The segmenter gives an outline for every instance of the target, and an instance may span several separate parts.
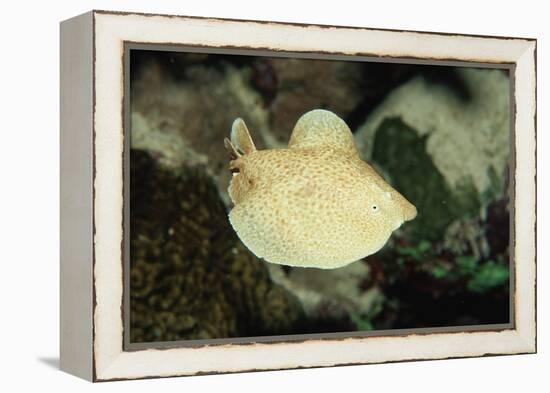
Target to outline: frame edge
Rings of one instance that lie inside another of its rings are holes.
[[[93,260],[93,224],[92,220],[93,148],[92,142],[93,120],[92,108],[93,98],[93,11],[60,22],[60,186],[60,330],[59,335],[60,369],[66,372],[90,381],[94,380],[93,359],[93,326],[92,313],[93,301],[92,297],[93,289],[92,264]]]
[[[137,372],[138,376],[127,373],[127,367],[136,361],[135,356],[122,352],[117,353],[105,351],[104,347],[97,353],[104,361],[99,368],[97,380],[100,381],[141,378],[171,376],[194,375],[204,374],[204,371],[184,373],[180,372],[153,373],[149,374]],[[536,352],[536,326],[533,334],[532,326],[524,323],[531,320],[530,315],[523,315],[521,329],[516,328],[516,332],[510,332],[507,338],[514,347],[510,352],[490,351],[476,355],[474,354],[451,356],[458,357],[485,356],[511,354],[532,353]],[[147,355],[160,361],[160,356],[159,351],[149,350]],[[357,364],[382,363],[387,361],[365,361]],[[530,40],[521,43],[522,47],[528,47],[534,40]],[[241,372],[246,370],[251,371],[247,369],[242,369],[238,371],[215,371],[216,373],[227,372]],[[440,359],[449,357],[439,357],[435,356],[422,359]],[[110,49],[120,45],[120,42],[116,42]],[[303,367],[320,367],[315,365],[309,365]],[[411,360],[421,360],[422,358],[408,359]],[[162,351],[168,354],[172,350]],[[260,368],[263,370],[268,370],[272,368]],[[102,12],[94,11],[99,14],[103,16]],[[291,366],[287,368],[298,368]],[[484,342],[480,340],[479,344]],[[528,269],[532,268],[532,264],[529,268]],[[286,367],[279,369],[286,369]]]
[[[515,124],[516,130],[524,133],[520,136],[516,136],[515,147],[521,146],[522,153],[519,157],[524,174],[516,170],[515,177],[523,183],[517,185],[516,202],[517,206],[528,201],[533,205],[526,216],[514,218],[521,228],[520,236],[516,237],[516,247],[523,247],[527,256],[522,262],[518,257],[516,269],[521,269],[522,280],[518,283],[521,297],[518,301],[523,303],[522,315],[516,315],[517,330],[526,347],[527,353],[537,353],[537,196],[537,57],[537,51],[538,41],[535,39],[528,42],[525,46],[525,50],[516,62],[518,71],[517,77],[521,91],[516,91],[516,117],[520,117]],[[521,201],[518,197],[519,189],[524,195]]]

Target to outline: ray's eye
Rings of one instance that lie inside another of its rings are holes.
[[[376,204],[372,204],[371,207],[371,211],[375,213],[377,213],[380,209],[378,205]]]

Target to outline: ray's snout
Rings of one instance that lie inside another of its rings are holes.
[[[405,198],[405,197],[395,190],[392,190],[389,194],[391,199],[394,204],[395,209],[398,219],[400,219],[401,223],[413,220],[417,215],[417,210],[415,206]]]
[[[403,220],[405,221],[409,221],[414,219],[417,215],[417,210],[415,206],[403,197],[403,203],[401,204]]]

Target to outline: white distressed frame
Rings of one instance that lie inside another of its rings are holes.
[[[87,302],[79,312],[73,302],[66,306],[66,315],[71,311],[85,313],[92,311],[94,329],[80,336],[91,337],[91,353],[74,349],[75,341],[61,358],[69,357],[80,366],[63,368],[85,378],[97,381],[210,373],[326,366],[503,354],[532,353],[536,351],[536,250],[535,246],[536,216],[536,134],[535,127],[536,105],[536,40],[518,39],[335,27],[136,14],[126,14],[95,11],[77,18],[92,22],[91,38],[93,46],[93,115],[91,156],[93,161],[93,268],[92,293],[81,302]],[[498,331],[410,334],[406,336],[356,337],[334,340],[311,339],[304,342],[260,343],[249,345],[228,344],[211,346],[123,351],[123,319],[121,311],[123,298],[123,136],[123,55],[125,42],[217,47],[256,48],[302,52],[382,56],[390,58],[406,58],[515,64],[515,72],[511,74],[515,90],[515,183],[514,197],[515,259],[514,328]],[[61,317],[62,328],[71,322]]]

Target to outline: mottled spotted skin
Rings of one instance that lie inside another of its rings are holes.
[[[289,149],[256,150],[243,122],[239,119],[234,123],[231,142],[225,143],[234,158],[230,163],[233,176],[228,192],[235,205],[229,215],[230,222],[242,241],[253,253],[269,262],[293,266],[325,268],[338,268],[376,252],[386,243],[392,232],[405,221],[413,219],[416,215],[416,208],[381,178],[370,165],[360,159],[356,150],[351,132],[345,123],[333,113],[322,110],[315,110],[302,115],[290,137]]]

